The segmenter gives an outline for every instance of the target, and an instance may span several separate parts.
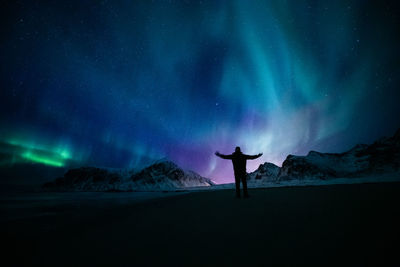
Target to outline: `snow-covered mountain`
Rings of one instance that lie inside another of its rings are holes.
[[[360,144],[343,153],[322,153],[314,151],[310,151],[306,156],[300,156],[288,155],[281,168],[270,163],[264,163],[254,172],[248,175],[250,181],[258,179],[264,182],[269,182],[275,179],[277,181],[291,180],[328,179],[344,177],[361,177],[373,175],[400,171],[400,128],[393,137],[387,138],[383,138],[370,145]]]
[[[112,190],[121,191],[143,191],[166,190],[176,190],[191,187],[210,186],[215,184],[211,180],[203,177],[191,171],[186,171],[177,166],[176,164],[170,161],[165,160],[157,162],[138,172],[131,170],[110,169],[91,167],[84,167],[68,170],[63,177],[57,178],[55,181],[44,184],[43,188],[49,190],[72,191],[108,191]]]
[[[131,176],[130,178],[133,188],[138,188],[142,190],[166,189],[183,188],[191,187],[210,186],[215,184],[211,180],[203,177],[192,171],[185,171],[177,166],[176,164],[170,161],[163,161],[154,164]]]
[[[258,182],[273,182],[277,180],[281,168],[274,164],[269,162],[265,162],[264,164],[260,164],[258,168],[258,169],[251,173],[249,173],[247,178],[249,181]]]

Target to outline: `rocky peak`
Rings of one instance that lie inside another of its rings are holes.
[[[280,169],[280,167],[279,167],[274,164],[269,162],[265,162],[264,164],[260,164],[258,168],[253,172],[248,175],[248,179],[251,180],[260,180],[268,182],[269,181],[274,181],[277,179]]]
[[[194,172],[190,171],[186,171],[177,166],[176,164],[168,160],[162,160],[154,164],[131,176],[130,180],[135,183],[137,187],[142,187],[147,188],[149,184],[157,187],[161,186],[175,188],[193,187],[200,186],[210,186],[215,184],[211,180],[203,177]]]

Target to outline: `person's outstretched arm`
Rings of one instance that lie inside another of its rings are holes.
[[[246,159],[254,159],[258,158],[264,154],[262,153],[260,153],[256,155],[245,155],[246,157]]]
[[[232,155],[226,155],[220,154],[217,150],[215,153],[216,157],[217,156],[224,159],[232,159]]]

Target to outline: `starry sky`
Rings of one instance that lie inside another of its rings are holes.
[[[288,154],[304,155],[310,150],[325,152],[343,152],[358,143],[369,143],[380,137],[392,135],[400,125],[399,54],[400,34],[399,7],[396,1],[283,1],[236,0],[228,1],[13,1],[1,4],[0,81],[0,169],[22,163],[39,164],[56,168],[89,165],[123,168],[140,168],[159,159],[168,158],[184,168],[193,170],[220,183],[233,182],[232,163],[216,157],[213,152],[232,153],[237,145],[247,154],[265,153],[261,158],[248,162],[248,171],[254,171],[259,164],[268,161],[280,165]]]

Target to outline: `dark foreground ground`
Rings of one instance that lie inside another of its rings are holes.
[[[55,205],[36,204],[34,208],[22,208],[19,217],[11,209],[10,203],[2,205],[2,217],[0,225],[2,266],[101,266],[165,265],[176,266],[209,265],[217,266],[290,265],[383,266],[400,266],[399,236],[400,220],[400,183],[384,183],[380,184],[364,184],[262,189],[252,189],[250,199],[235,199],[233,190],[199,192],[141,201],[104,201],[95,205],[90,201],[74,204],[59,202]]]

